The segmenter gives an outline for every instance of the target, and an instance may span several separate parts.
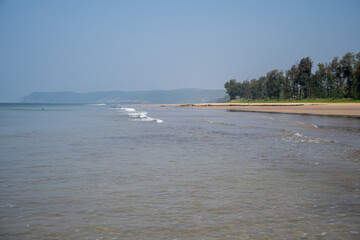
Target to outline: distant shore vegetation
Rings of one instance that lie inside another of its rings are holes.
[[[287,102],[299,102],[299,100],[307,102],[360,102],[360,52],[356,54],[348,51],[341,59],[334,57],[332,61],[328,63],[319,63],[316,72],[312,73],[313,64],[312,60],[308,57],[301,59],[299,63],[293,65],[290,69],[285,71],[275,70],[270,70],[267,74],[256,79],[248,80],[241,82],[237,82],[234,78],[225,83],[225,88],[230,98],[230,102],[262,102],[266,101]]]
[[[253,99],[255,100],[250,99],[238,98],[233,100],[227,101],[230,103],[360,103],[360,99],[344,98],[335,99],[329,98],[317,98],[297,99],[281,99],[277,100],[261,99]]]

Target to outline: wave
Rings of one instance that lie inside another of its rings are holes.
[[[298,132],[285,129],[284,132],[286,133],[280,138],[283,140],[288,142],[301,143],[313,143],[317,144],[322,143],[334,143],[334,141],[332,140],[322,138],[318,138],[306,136],[303,135]]]
[[[103,103],[98,103],[100,104],[86,104],[89,106],[104,106],[107,104]]]
[[[272,121],[276,122],[287,123],[298,125],[305,126],[303,127],[317,129],[320,127],[316,125],[311,123],[308,123],[300,121],[287,120],[279,119],[262,115],[264,116],[255,116],[254,118],[266,120]]]
[[[133,120],[136,121],[148,121],[152,122],[163,123],[163,120],[149,117],[143,117],[145,118],[135,119]]]
[[[125,111],[126,112],[134,112],[137,110],[133,108],[131,108],[121,107],[120,109]]]
[[[13,208],[17,207],[17,205],[9,203],[10,204],[2,205],[0,206],[3,208]]]
[[[155,118],[149,117],[147,112],[143,111],[138,111],[134,108],[124,107],[115,107],[120,115],[124,115],[129,117],[134,121],[141,121],[150,122],[163,123],[163,120]]]
[[[214,122],[210,120],[206,119],[201,119],[200,122],[202,123],[215,124],[227,126],[234,126],[235,124],[228,123],[222,122]]]
[[[200,122],[205,123],[215,123],[213,121],[205,119],[201,119]]]
[[[300,121],[288,121],[291,123],[298,124],[296,125],[301,125],[308,128],[313,128],[318,129],[319,127],[317,125],[313,124]]]

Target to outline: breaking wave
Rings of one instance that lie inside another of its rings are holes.
[[[106,106],[106,104],[104,103],[100,103],[96,104],[86,104],[89,106]]]
[[[320,128],[316,125],[311,123],[308,123],[300,121],[283,120],[279,119],[275,119],[271,117],[262,116],[263,119],[271,120],[273,121],[287,123],[303,126],[307,128],[317,129]]]
[[[284,130],[284,133],[281,139],[288,142],[299,143],[317,143],[315,144],[324,143],[334,143],[334,141],[332,140],[321,138],[312,137],[306,136],[303,135],[298,132],[289,130],[285,129],[287,130]]]
[[[148,113],[144,111],[139,111],[134,108],[124,107],[116,107],[116,109],[120,115],[124,115],[129,117],[134,121],[141,121],[150,122],[163,123],[163,120],[155,118],[150,117],[147,115]]]

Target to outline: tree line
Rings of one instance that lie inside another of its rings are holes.
[[[290,99],[323,98],[347,98],[360,99],[360,52],[356,54],[348,51],[341,59],[334,57],[332,61],[328,63],[319,63],[316,71],[312,74],[313,61],[308,57],[301,59],[299,63],[295,64],[287,71],[274,70],[270,71],[264,76],[262,76],[257,79],[248,80],[241,82],[237,82],[234,78],[225,83],[225,88],[231,100],[238,98],[271,100]]]

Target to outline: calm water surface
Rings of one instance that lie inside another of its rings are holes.
[[[236,112],[172,107],[88,105],[42,105],[0,104],[0,238],[5,239],[344,239],[360,239],[360,119],[335,117]]]

